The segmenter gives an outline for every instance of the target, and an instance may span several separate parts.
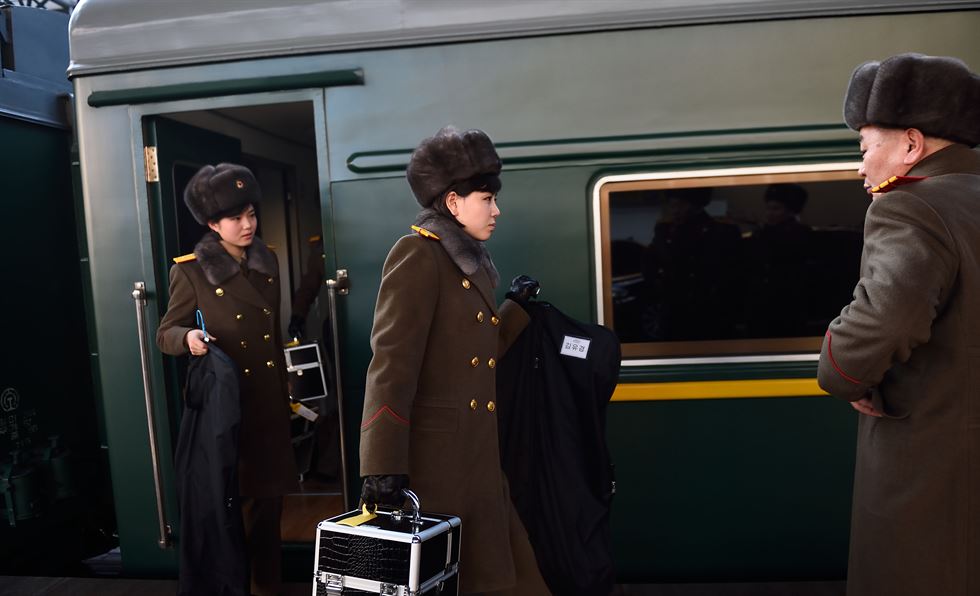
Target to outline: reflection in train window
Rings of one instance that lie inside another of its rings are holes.
[[[852,164],[715,171],[670,177],[617,176],[602,180],[598,190],[602,259],[601,274],[603,322],[618,333],[625,357],[706,356],[817,351],[827,325],[849,301],[858,276],[864,217],[869,201]]]

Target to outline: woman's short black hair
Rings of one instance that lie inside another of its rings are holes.
[[[445,198],[448,193],[455,191],[457,195],[464,197],[476,191],[488,192],[494,195],[498,193],[502,186],[499,176],[495,174],[479,174],[463,181],[454,184],[434,202],[432,208],[438,212],[454,221],[462,228],[462,225],[455,218],[446,204]]]

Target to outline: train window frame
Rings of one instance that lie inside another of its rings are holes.
[[[598,324],[613,328],[612,267],[610,217],[610,196],[615,192],[705,187],[742,186],[782,183],[796,183],[852,180],[859,183],[861,179],[857,172],[861,162],[832,162],[826,163],[649,172],[609,175],[598,178],[592,187],[592,210],[596,316]],[[815,360],[818,356],[823,337],[798,337],[794,338],[765,338],[659,342],[622,342],[623,365],[630,366]]]

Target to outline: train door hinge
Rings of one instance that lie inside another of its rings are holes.
[[[145,178],[148,183],[152,183],[159,182],[159,170],[157,156],[157,147],[153,146],[144,147],[144,154]]]

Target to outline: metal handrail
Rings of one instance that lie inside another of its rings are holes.
[[[146,410],[152,471],[154,480],[159,530],[158,546],[162,549],[167,549],[171,544],[171,527],[167,522],[164,507],[164,500],[156,436],[156,428],[150,370],[150,362],[146,340],[146,322],[144,310],[147,302],[146,295],[145,282],[134,282],[134,289],[131,293],[136,305],[137,326]]]
[[[343,295],[349,294],[349,282],[346,269],[337,270],[336,279],[329,279],[325,281],[328,292],[329,314],[331,322],[334,364],[335,395],[337,400],[341,466],[342,490],[345,507],[350,505],[347,466],[345,431],[345,419],[344,415],[339,332],[338,334],[337,303],[336,296],[338,292]]]

